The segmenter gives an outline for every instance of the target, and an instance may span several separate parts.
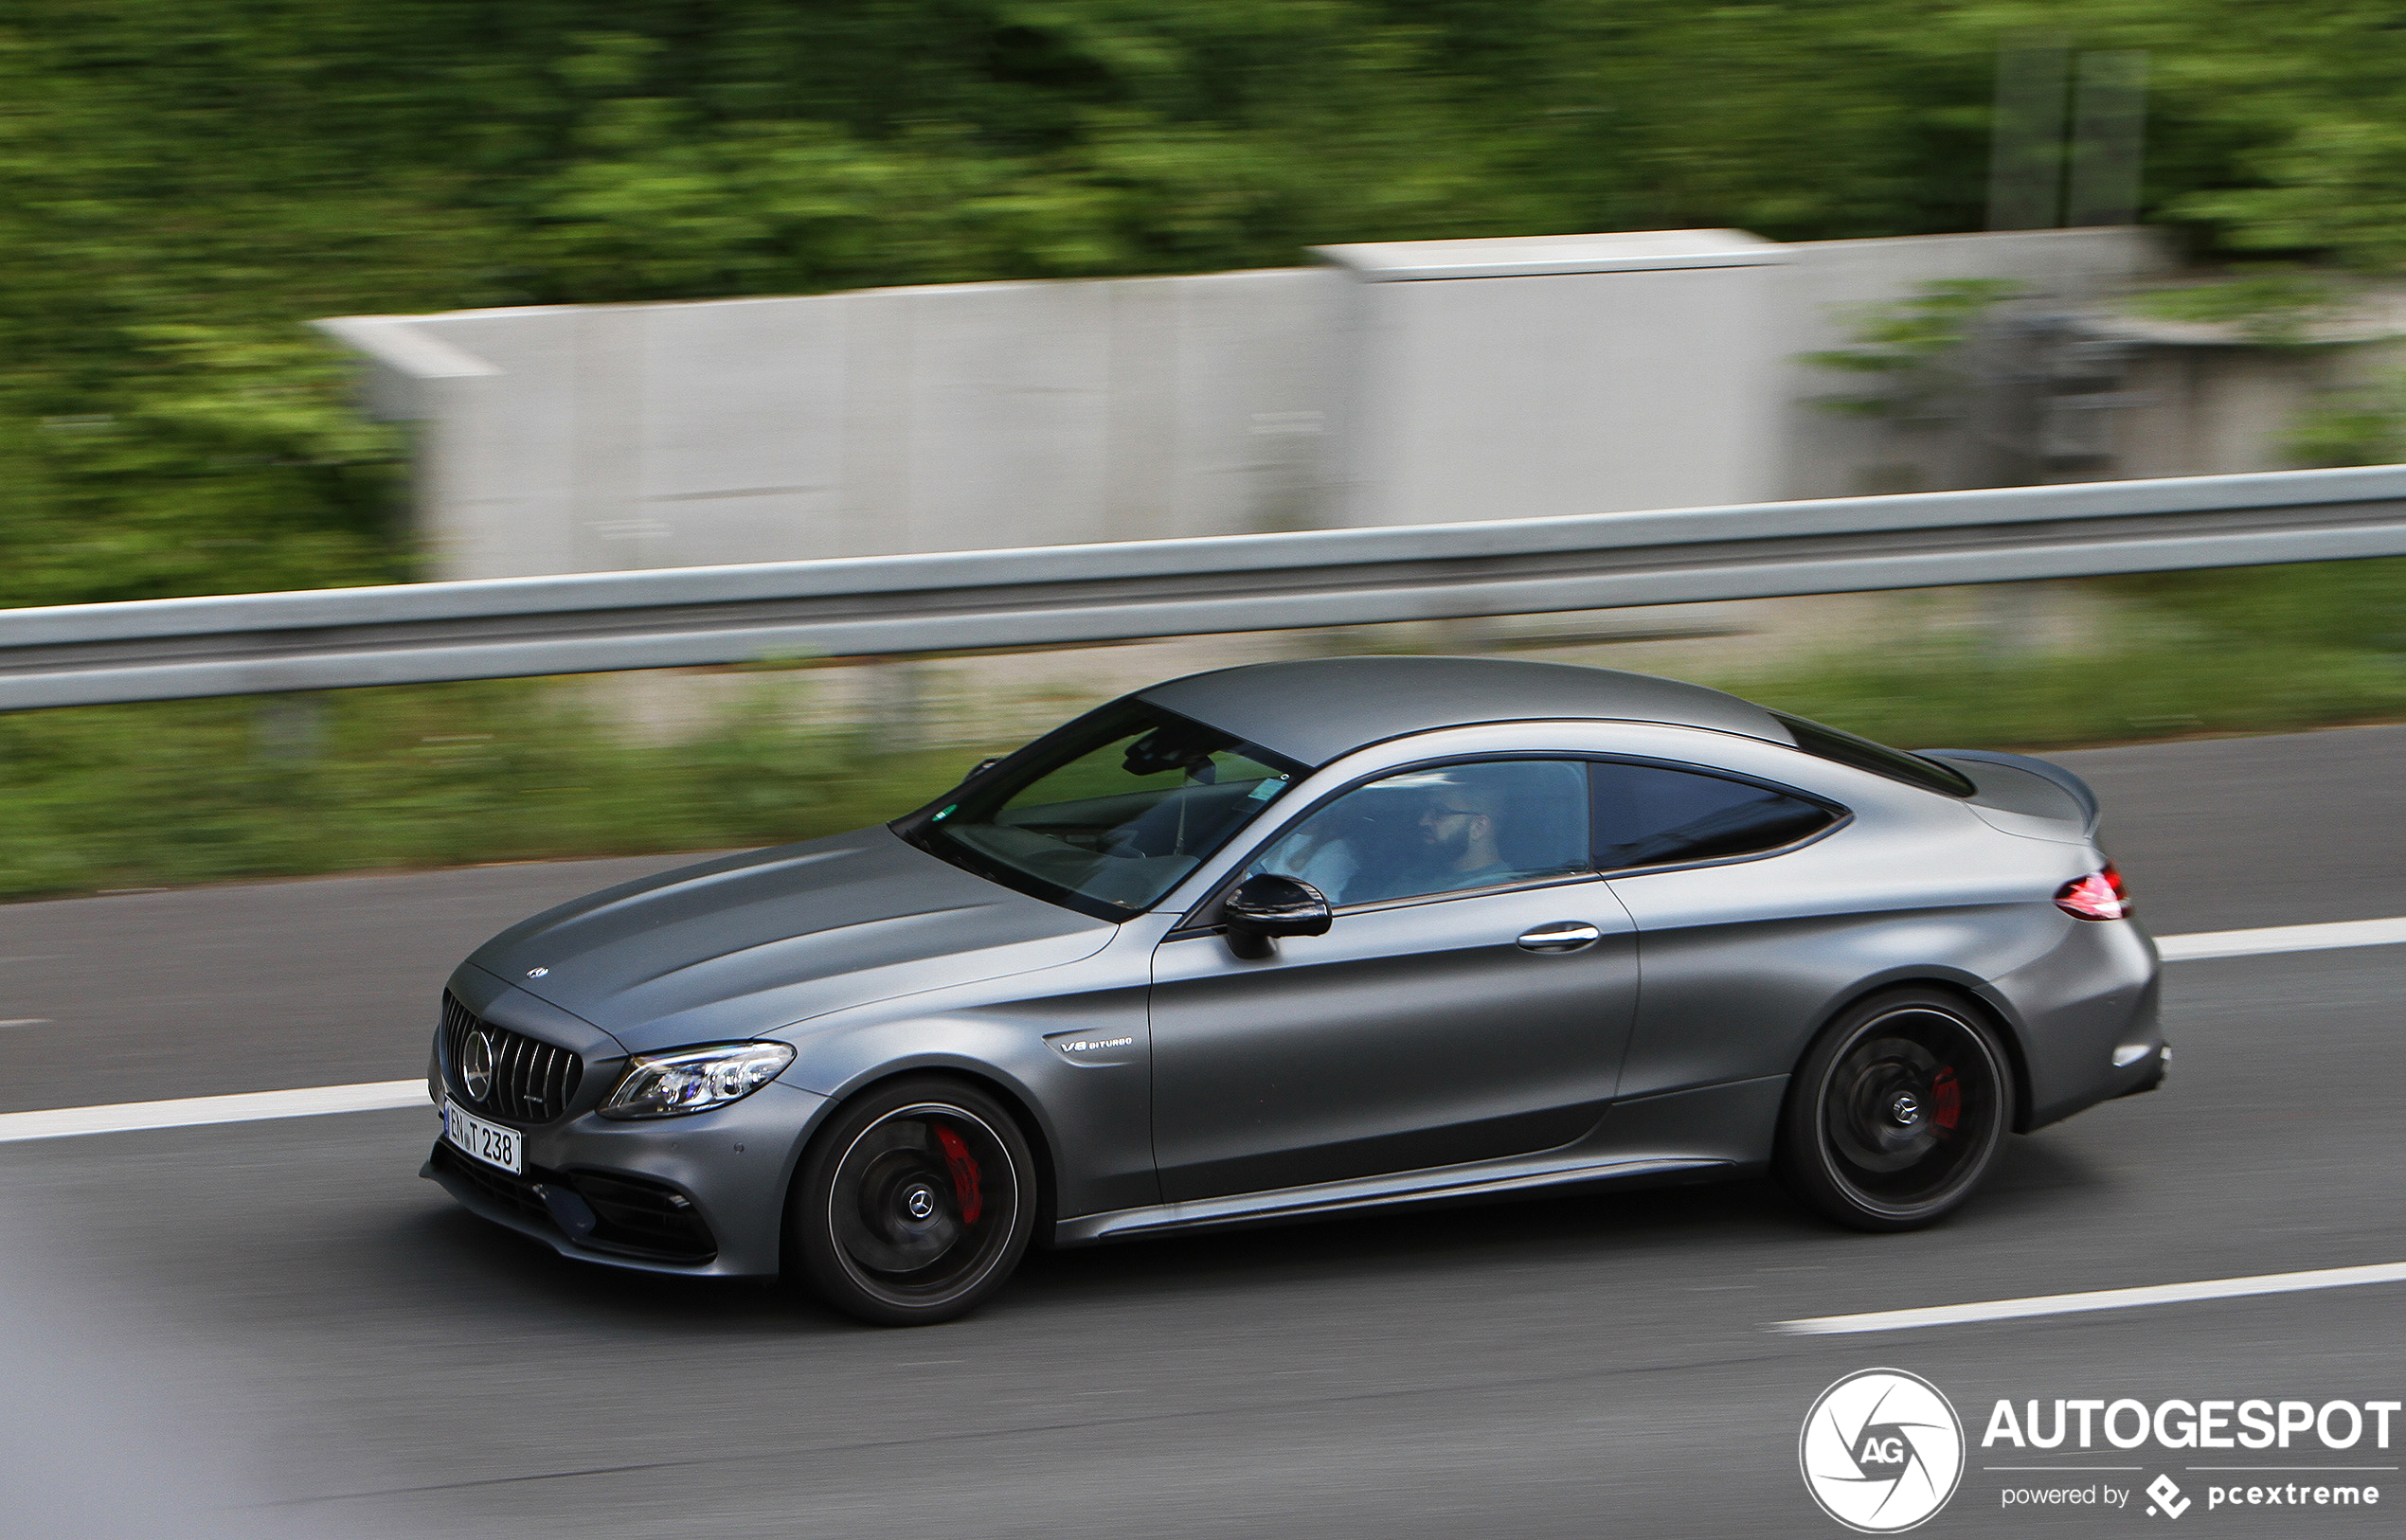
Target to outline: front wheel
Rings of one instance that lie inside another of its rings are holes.
[[[964,1314],[999,1288],[1021,1260],[1033,1227],[1035,1188],[1032,1156],[1014,1119],[990,1095],[956,1082],[914,1077],[871,1089],[843,1110],[814,1139],[798,1173],[787,1219],[790,1260],[817,1295],[832,1307],[875,1325],[931,1325]]]
[[[2013,1119],[2013,1087],[2002,1049],[1993,1031],[1962,1001],[1934,990],[1898,990],[1865,999],[1831,1025],[1807,1053],[1791,1086],[1780,1131],[1780,1175],[1801,1199],[1840,1224],[1869,1231],[1899,1231],[1930,1225],[1963,1203],[1985,1174]]]

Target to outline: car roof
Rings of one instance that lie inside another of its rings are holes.
[[[1791,745],[1794,738],[1768,710],[1722,691],[1669,679],[1585,665],[1479,657],[1369,656],[1264,663],[1191,675],[1140,690],[1135,697],[1212,725],[1305,765],[1319,766],[1368,744],[1431,729],[1518,720],[1576,719],[1627,721],[1709,728]]]

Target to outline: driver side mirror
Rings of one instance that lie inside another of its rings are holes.
[[[1329,902],[1318,888],[1292,878],[1264,873],[1246,879],[1223,902],[1221,919],[1230,932],[1257,938],[1323,935],[1331,928],[1332,915]]]

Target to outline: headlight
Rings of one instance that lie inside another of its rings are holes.
[[[783,1043],[763,1042],[725,1045],[635,1056],[623,1078],[598,1110],[602,1117],[631,1119],[677,1116],[722,1106],[744,1098],[777,1076],[795,1057],[794,1048]]]

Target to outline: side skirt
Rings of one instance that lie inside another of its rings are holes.
[[[1488,1162],[1117,1210],[1061,1221],[1054,1227],[1054,1245],[1068,1246],[1144,1235],[1240,1224],[1314,1217],[1390,1206],[1505,1193],[1537,1188],[1688,1172],[1735,1172],[1737,1161],[1692,1157],[1601,1158],[1593,1151],[1571,1156],[1556,1151],[1546,1157],[1516,1157]]]

